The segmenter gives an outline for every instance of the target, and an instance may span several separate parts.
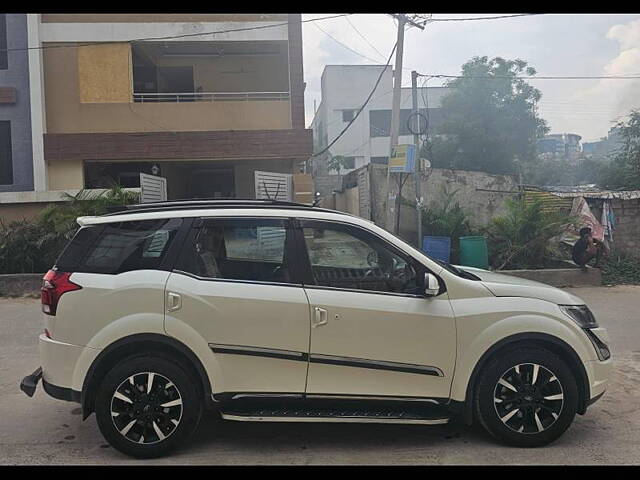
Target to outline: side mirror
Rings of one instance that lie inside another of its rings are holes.
[[[425,288],[424,292],[426,296],[431,297],[435,296],[439,293],[440,287],[437,279],[434,274],[429,273],[425,273],[424,281]]]

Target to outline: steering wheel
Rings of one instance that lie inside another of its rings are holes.
[[[390,287],[395,286],[399,287],[399,291],[405,291],[410,282],[414,279],[409,273],[413,270],[410,264],[399,262],[394,256],[393,260],[393,264],[392,268],[388,274],[386,274],[386,279]]]

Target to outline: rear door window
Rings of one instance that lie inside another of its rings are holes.
[[[111,223],[101,226],[86,227],[81,229],[67,247],[55,265],[59,270],[92,273],[115,274],[136,270],[149,269],[158,269],[183,220],[173,218]]]
[[[184,249],[178,266],[179,270],[204,278],[279,283],[295,283],[291,265],[292,261],[290,251],[286,247],[293,242],[287,220],[281,219],[209,219],[199,228],[192,243]]]

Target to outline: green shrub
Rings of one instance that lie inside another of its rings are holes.
[[[55,260],[56,253],[63,247],[48,235],[43,226],[38,223],[27,220],[17,220],[6,224],[0,221],[0,273],[39,273],[48,270]]]
[[[640,255],[626,252],[620,252],[618,253],[612,252],[609,256],[603,263],[602,267],[603,283],[608,284],[640,284]]]
[[[489,223],[486,229],[488,240],[489,257],[491,266],[498,270],[506,269],[541,268],[549,264],[554,252],[552,246],[551,239],[562,234],[568,225],[572,223],[573,219],[557,212],[544,212],[542,202],[537,200],[527,205],[522,198],[506,200],[507,215],[495,218]]]
[[[108,212],[108,207],[136,203],[138,199],[138,193],[127,191],[117,185],[104,192],[95,192],[82,190],[76,195],[67,195],[69,200],[63,203],[49,205],[33,220],[18,220],[6,224],[0,221],[0,273],[39,273],[47,271],[54,263],[57,257],[68,241],[74,235],[78,228],[76,220],[78,216],[101,215]]]

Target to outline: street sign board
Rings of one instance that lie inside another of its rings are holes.
[[[416,161],[416,150],[414,144],[404,144],[395,146],[389,162],[389,171],[393,173],[411,173],[415,171]]]

